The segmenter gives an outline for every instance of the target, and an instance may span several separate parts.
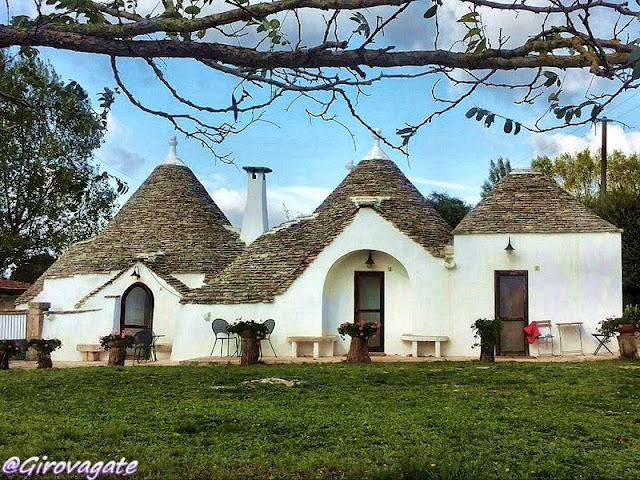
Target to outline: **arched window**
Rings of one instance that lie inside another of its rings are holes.
[[[122,297],[121,312],[121,320],[120,322],[121,330],[128,329],[132,329],[136,330],[145,329],[152,330],[153,308],[153,295],[147,286],[141,283],[136,283],[127,289]]]

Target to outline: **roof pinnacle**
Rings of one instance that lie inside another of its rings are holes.
[[[362,160],[390,160],[386,153],[381,149],[380,145],[380,141],[382,130],[378,128],[373,129],[374,135],[373,133],[374,144],[373,148],[368,152]]]
[[[171,136],[169,140],[169,152],[161,164],[164,165],[170,165],[187,166],[177,155],[177,144],[178,142],[176,136]]]

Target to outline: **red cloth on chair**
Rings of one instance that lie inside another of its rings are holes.
[[[538,327],[536,321],[532,321],[528,326],[523,329],[525,333],[525,337],[529,344],[533,344],[536,338],[540,337],[542,335],[541,334]]]

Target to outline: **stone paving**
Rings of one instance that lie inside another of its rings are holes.
[[[179,365],[196,366],[221,365],[238,365],[240,361],[239,357],[215,357],[204,357],[180,361],[164,359],[153,362],[135,362],[131,359],[127,359],[125,366],[141,367],[154,366],[175,366]],[[535,363],[556,362],[576,362],[601,361],[619,359],[618,355],[607,354],[595,356],[591,354],[579,355],[532,357],[496,357],[497,363],[510,362],[531,362]],[[371,355],[372,361],[376,363],[399,363],[476,361],[479,357],[417,357],[393,355]],[[315,364],[338,363],[344,361],[345,356],[315,358],[309,357],[265,357],[261,360],[266,364]],[[98,367],[107,365],[106,361],[54,361],[54,368]],[[10,369],[34,369],[37,365],[35,361],[29,361],[11,360]]]

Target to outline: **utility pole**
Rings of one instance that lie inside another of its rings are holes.
[[[607,122],[608,120],[606,116],[601,118],[602,130],[601,163],[601,175],[600,190],[599,194],[601,198],[606,195],[607,183]]]

